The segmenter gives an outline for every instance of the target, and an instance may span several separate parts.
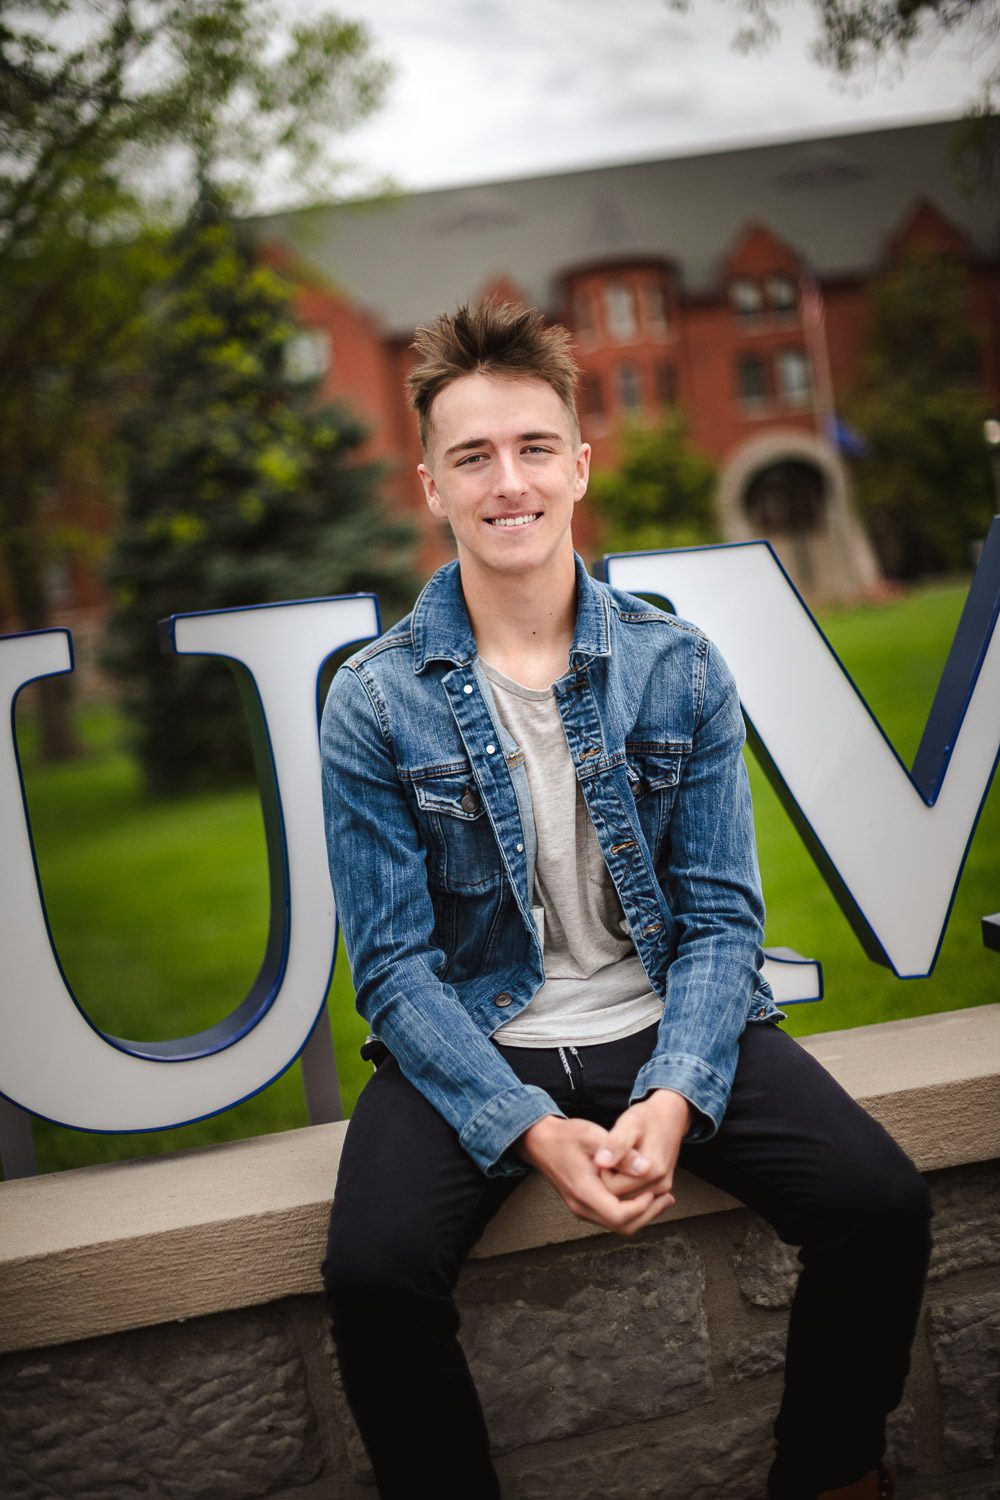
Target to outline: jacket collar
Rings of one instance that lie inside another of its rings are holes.
[[[414,672],[421,673],[432,660],[444,660],[460,666],[475,660],[477,649],[462,591],[459,564],[454,560],[437,571],[420,594],[412,612],[412,633],[414,649]],[[574,554],[577,586],[577,619],[570,655],[571,664],[577,668],[595,656],[608,656],[611,652],[608,596],[603,586],[590,576],[578,554]]]

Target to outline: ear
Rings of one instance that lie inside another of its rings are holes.
[[[433,515],[439,519],[446,519],[446,514],[438,495],[433,475],[424,463],[420,463],[416,469],[422,485],[426,502]]]
[[[582,443],[577,451],[573,491],[574,504],[578,502],[583,498],[588,486],[591,455],[591,448],[589,444]]]

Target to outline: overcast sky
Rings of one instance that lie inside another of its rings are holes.
[[[663,0],[356,0],[339,0],[337,9],[368,24],[377,48],[397,69],[386,103],[375,118],[346,137],[342,150],[359,168],[345,180],[349,189],[386,174],[405,189],[451,185],[775,139],[861,128],[867,124],[960,114],[974,96],[973,53],[982,59],[983,39],[967,32],[953,34],[908,63],[903,77],[888,67],[845,84],[809,60],[809,44],[815,34],[810,0],[779,0],[774,9],[781,26],[781,40],[765,52],[744,57],[730,47],[743,8],[729,0],[694,0],[684,15]]]

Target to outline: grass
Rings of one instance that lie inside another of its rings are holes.
[[[41,768],[32,756],[29,687],[18,715],[29,809],[50,921],[65,972],[80,1003],[102,1030],[136,1039],[159,1039],[191,1033],[217,1021],[245,995],[263,955],[267,921],[267,881],[263,829],[255,790],[241,790],[153,803],[145,797],[133,762],[122,747],[120,722],[108,709],[85,715],[86,758],[69,766]],[[768,943],[789,945],[824,964],[827,997],[821,1004],[792,1007],[788,1027],[795,1035],[979,1004],[1000,999],[1000,958],[982,947],[979,918],[1000,908],[1000,790],[992,788],[972,845],[935,972],[929,979],[901,981],[867,959],[753,758],[750,764],[768,916]],[[827,613],[821,622],[906,764],[912,761],[967,590],[964,582],[924,587],[891,604]],[[34,1127],[41,1171],[153,1153],[305,1125],[307,1118],[299,1071],[294,1065],[269,1089],[224,1114],[175,1130],[114,1137],[84,1134],[40,1121]],[[354,1013],[349,971],[340,953],[328,1002],[345,1106],[348,1112],[369,1072],[356,1053],[365,1028]]]
[[[992,785],[973,839],[935,969],[929,978],[900,981],[888,970],[868,960],[761,771],[751,758],[750,768],[768,920],[767,942],[788,945],[824,964],[826,1000],[791,1010],[787,1029],[797,1035],[1000,1001],[1000,957],[982,946],[981,916],[1000,909],[1000,786]],[[912,764],[968,588],[952,583],[924,587],[891,604],[825,614],[820,623],[906,764]]]
[[[103,1031],[138,1040],[158,1040],[202,1030],[227,1014],[248,991],[263,957],[267,926],[267,876],[264,834],[256,790],[246,789],[152,803],[144,796],[135,764],[118,743],[120,725],[109,712],[84,716],[87,757],[79,763],[47,769],[24,766],[28,805],[50,923],[67,979],[81,1005]],[[34,1128],[40,1171],[149,1154],[308,1124],[299,1068],[293,1066],[267,1090],[233,1109],[191,1125],[172,1130],[124,1135],[90,1135],[39,1121]],[[342,1087],[350,1106],[370,1071],[357,1054],[366,1029],[354,1012],[349,970],[341,953],[328,997]]]

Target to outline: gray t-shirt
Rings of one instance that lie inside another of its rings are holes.
[[[542,690],[528,689],[481,661],[491,686],[499,718],[523,755],[532,802],[537,842],[533,907],[543,947],[545,982],[526,1008],[494,1034],[505,1045],[537,1047],[601,1044],[627,1036],[659,1021],[664,1004],[651,989],[628,930],[619,898],[607,868],[577,779],[552,687]]]

